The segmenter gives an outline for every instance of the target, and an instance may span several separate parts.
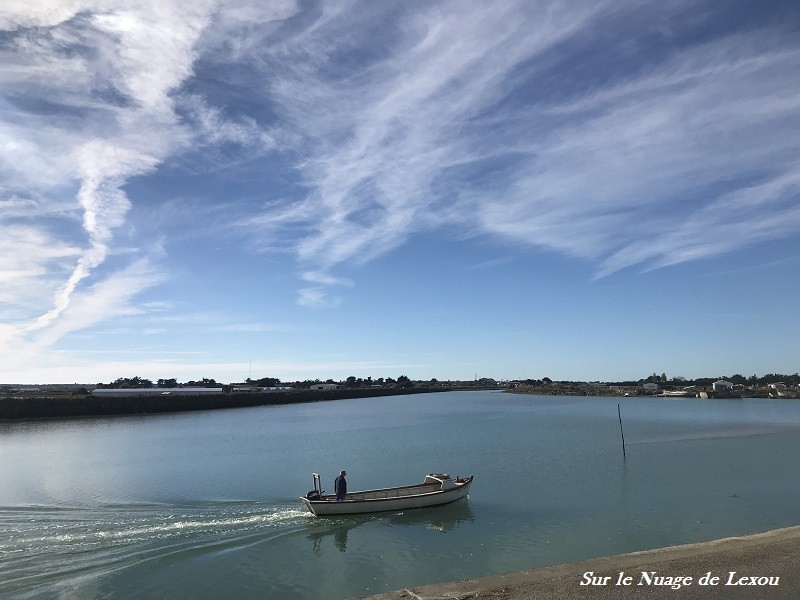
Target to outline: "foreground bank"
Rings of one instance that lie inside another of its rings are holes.
[[[646,598],[657,599],[702,599],[706,598],[792,600],[800,597],[800,526],[751,535],[601,558],[549,567],[405,589],[367,597],[371,600],[437,600],[450,599],[522,600],[545,599],[549,600]]]

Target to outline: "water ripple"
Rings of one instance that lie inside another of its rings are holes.
[[[165,507],[161,505],[148,507],[119,505],[112,508],[92,509],[59,507],[40,507],[0,509],[0,523],[5,534],[0,540],[0,590],[18,591],[31,589],[49,582],[93,574],[105,573],[182,552],[197,553],[226,550],[264,541],[277,532],[285,533],[302,527],[309,519],[308,514],[294,507],[251,503],[206,503],[201,505]]]

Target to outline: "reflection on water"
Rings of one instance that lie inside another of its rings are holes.
[[[358,527],[377,524],[391,527],[420,526],[442,533],[450,531],[459,524],[473,521],[475,517],[469,506],[468,498],[444,506],[378,513],[337,517],[314,517],[304,532],[307,538],[312,541],[312,548],[315,555],[323,556],[325,547],[323,543],[326,538],[332,538],[334,547],[341,552],[346,552],[349,532]]]

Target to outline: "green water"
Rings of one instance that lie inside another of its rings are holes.
[[[800,523],[800,479],[795,474],[800,451],[800,403],[791,401],[536,397],[489,392],[455,392],[166,415],[0,424],[0,596],[28,598],[220,598],[345,598],[412,586],[771,529]],[[319,519],[304,512],[298,498],[312,487],[311,472],[321,472],[327,491],[340,469],[347,469],[350,490],[418,482],[430,471],[476,476],[469,499],[444,507],[358,517]],[[616,401],[621,402],[627,454],[623,461]]]

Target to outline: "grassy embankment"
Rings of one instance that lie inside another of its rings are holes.
[[[248,393],[196,396],[158,395],[158,390],[154,389],[155,395],[130,397],[97,397],[89,395],[59,394],[46,394],[0,397],[0,420],[21,420],[45,418],[64,418],[96,416],[175,412],[247,407],[252,406],[289,404],[330,400],[374,397],[448,391],[444,388],[426,387],[407,388],[316,390],[295,390],[287,392],[261,393]]]

